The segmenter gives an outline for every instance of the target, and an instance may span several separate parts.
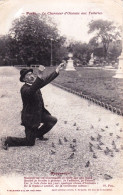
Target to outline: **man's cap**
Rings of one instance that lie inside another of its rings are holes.
[[[24,82],[23,79],[28,72],[33,72],[33,69],[25,69],[25,68],[21,70],[20,73],[20,81],[23,82]]]

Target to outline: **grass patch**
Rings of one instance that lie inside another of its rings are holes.
[[[114,74],[115,76],[115,71],[111,70],[97,69],[89,68],[77,67],[76,70],[78,71],[64,71],[62,70],[59,75],[53,82],[54,82],[68,88],[70,88],[78,92],[82,92],[83,94],[91,96],[91,97],[101,101],[105,103],[105,104],[109,104],[117,108],[121,109],[122,113],[123,111],[123,79],[117,79],[112,77]],[[44,73],[44,76],[51,73],[54,69],[55,71],[55,67],[47,67]],[[35,75],[37,73],[37,69],[35,68],[34,67],[34,71]]]

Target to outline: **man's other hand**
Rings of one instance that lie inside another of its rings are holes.
[[[66,63],[67,62],[63,60],[61,64],[60,63],[56,69],[57,74],[61,69],[63,69],[64,66],[65,68]]]

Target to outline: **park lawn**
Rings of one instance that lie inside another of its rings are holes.
[[[77,67],[76,70],[77,71],[67,71],[61,70],[59,75],[52,83],[60,84],[62,86],[69,88],[78,92],[81,92],[86,95],[90,96],[90,97],[105,103],[105,104],[109,104],[121,110],[123,114],[123,79],[119,79],[113,78],[116,72],[115,70],[102,69],[98,69],[81,67]],[[56,67],[46,67],[44,74],[44,77],[54,71]],[[34,73],[37,74],[37,68],[32,68],[34,69]]]
[[[109,104],[119,109],[123,112],[123,79],[118,79],[111,77],[114,76],[116,71],[114,70],[98,69],[79,67],[78,68],[77,66],[76,71],[64,71],[62,70],[59,75],[53,82],[61,85],[65,87],[70,88],[78,92],[82,92],[84,94],[101,101],[102,102],[106,103],[104,104]],[[56,68],[54,67],[47,67],[45,73],[46,75],[53,71]]]

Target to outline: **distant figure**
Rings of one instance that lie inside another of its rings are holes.
[[[7,147],[16,146],[33,146],[35,143],[35,139],[38,138],[41,140],[47,140],[47,138],[44,138],[44,134],[45,134],[50,131],[57,122],[57,118],[53,117],[44,107],[44,103],[40,89],[49,83],[57,77],[61,68],[64,66],[65,62],[63,62],[57,67],[55,71],[45,78],[43,78],[43,72],[45,68],[44,66],[40,65],[38,70],[38,74],[37,78],[35,77],[33,73],[33,69],[25,69],[25,68],[20,71],[20,81],[26,83],[22,86],[21,91],[21,96],[23,104],[23,108],[21,114],[22,125],[25,127],[25,133],[26,137],[24,138],[10,137],[5,137],[1,139],[3,149],[7,150],[9,148]],[[40,128],[41,123],[43,123],[43,124]]]

